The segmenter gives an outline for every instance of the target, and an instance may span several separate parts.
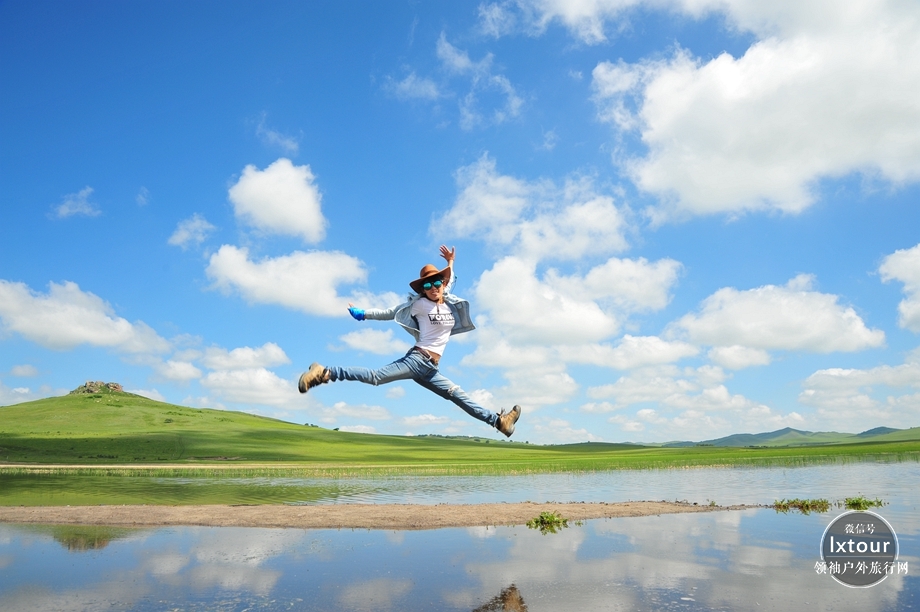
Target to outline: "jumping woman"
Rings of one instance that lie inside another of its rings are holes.
[[[414,337],[416,343],[405,356],[376,370],[357,367],[325,367],[315,362],[300,376],[298,387],[301,394],[321,384],[343,380],[350,380],[376,385],[385,384],[396,380],[411,379],[440,396],[456,404],[471,416],[492,426],[508,437],[512,435],[521,413],[521,407],[516,405],[509,411],[496,414],[475,403],[462,389],[439,372],[438,365],[451,335],[473,330],[468,301],[449,293],[455,279],[453,272],[455,249],[441,245],[440,254],[447,262],[448,266],[440,270],[435,265],[427,264],[422,268],[418,279],[408,283],[413,291],[406,302],[386,310],[372,309],[362,310],[349,303],[349,312],[355,320],[394,320]]]

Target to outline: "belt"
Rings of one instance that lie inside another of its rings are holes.
[[[418,346],[414,346],[412,350],[416,351],[422,355],[436,366],[437,366],[440,358],[440,356]]]

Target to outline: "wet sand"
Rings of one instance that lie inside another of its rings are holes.
[[[0,522],[14,523],[94,525],[146,527],[163,526],[208,526],[286,528],[345,528],[403,530],[417,530],[456,527],[522,525],[544,512],[554,512],[571,521],[590,519],[647,516],[667,514],[740,510],[761,507],[747,505],[725,506],[706,506],[677,502],[655,501],[612,503],[542,503],[448,504],[430,505],[408,504],[254,505],[159,506],[161,505],[0,507]]]

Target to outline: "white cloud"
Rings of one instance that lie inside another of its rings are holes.
[[[419,78],[414,71],[398,82],[391,79],[387,80],[387,90],[400,99],[406,100],[411,99],[436,100],[442,96],[437,84],[431,79],[420,77]]]
[[[571,178],[560,188],[547,181],[528,182],[497,173],[495,159],[485,154],[479,160],[457,171],[456,180],[459,193],[453,207],[432,223],[431,233],[437,236],[481,239],[492,245],[530,259],[576,260],[584,256],[622,251],[628,246],[624,236],[627,226],[626,220],[610,196],[598,193],[590,179],[585,177]]]
[[[626,9],[641,4],[642,0],[593,0],[573,2],[568,0],[506,0],[479,5],[479,26],[485,34],[497,37],[506,35],[521,30],[533,36],[540,36],[552,22],[559,21],[584,43],[593,44],[604,42],[607,38],[605,31],[606,22],[620,16]],[[672,3],[664,1],[650,3],[665,6]]]
[[[189,362],[173,360],[168,360],[156,366],[156,371],[159,376],[168,380],[179,382],[185,382],[198,379],[202,376],[202,371]]]
[[[35,400],[48,395],[49,394],[40,395],[32,392],[31,388],[25,387],[19,387],[11,388],[7,387],[0,381],[0,406],[7,406]]]
[[[399,386],[395,386],[391,384],[387,386],[387,389],[385,393],[385,396],[390,399],[400,399],[404,397],[406,393],[405,387]]]
[[[559,347],[559,353],[567,363],[583,363],[610,367],[621,370],[630,370],[645,366],[672,363],[684,358],[694,356],[700,352],[698,348],[685,342],[664,340],[656,336],[632,336],[626,333],[616,346],[598,344],[570,347]]]
[[[309,166],[294,166],[290,159],[280,158],[262,171],[251,165],[245,167],[238,182],[229,189],[229,197],[238,219],[267,233],[302,237],[305,242],[314,243],[321,241],[325,235],[326,221],[321,212],[321,195],[314,182],[315,178]]]
[[[355,433],[372,434],[376,433],[376,429],[372,426],[364,425],[345,425],[338,428],[340,431],[347,432]]]
[[[738,370],[753,366],[768,365],[771,361],[770,354],[763,350],[736,345],[731,346],[721,346],[712,348],[708,353],[708,357],[715,363],[720,366],[730,369]]]
[[[810,376],[802,383],[803,389],[798,398],[799,402],[818,409],[818,414],[826,420],[850,431],[859,431],[882,424],[894,427],[915,427],[920,409],[920,356],[916,351],[903,364],[896,366],[885,365],[864,370],[858,369],[830,368],[819,370]]]
[[[732,288],[722,288],[704,300],[699,313],[686,315],[672,326],[671,332],[684,332],[694,343],[725,347],[739,346],[767,350],[797,350],[821,353],[837,351],[856,351],[883,345],[885,338],[884,331],[868,328],[853,308],[840,305],[838,296],[809,290],[811,277],[801,274],[784,286],[767,285],[753,289],[742,291]]]
[[[615,333],[620,326],[616,318],[606,313],[593,301],[572,296],[537,278],[533,264],[514,257],[506,257],[495,264],[492,269],[483,273],[476,285],[475,291],[479,307],[488,312],[491,324],[500,329],[504,335],[517,342],[537,344],[580,344],[601,340]]]
[[[441,426],[448,424],[452,420],[446,416],[437,416],[430,414],[423,414],[420,415],[404,417],[401,422],[408,427],[415,428]]]
[[[332,423],[343,417],[357,419],[380,420],[388,420],[392,418],[389,412],[384,408],[380,406],[360,404],[361,405],[353,405],[341,401],[336,403],[330,408],[323,408],[322,413],[321,422]]]
[[[266,145],[280,148],[289,154],[296,155],[299,149],[299,143],[296,138],[289,136],[270,128],[266,124],[266,115],[264,112],[256,129],[256,134],[262,141]]]
[[[290,360],[283,350],[276,343],[268,342],[259,348],[243,347],[236,348],[230,351],[220,347],[210,347],[206,349],[201,362],[209,369],[216,370],[248,369],[252,368],[269,367],[290,363]]]
[[[142,186],[136,196],[135,200],[138,206],[146,206],[150,202],[151,198],[151,193],[147,188]]]
[[[846,0],[778,3],[682,0],[662,4],[675,11],[699,17],[712,12],[722,12],[733,27],[753,33],[758,39],[738,59],[725,53],[707,61],[693,57],[685,50],[678,50],[672,58],[631,64],[602,62],[594,70],[594,85],[600,118],[614,124],[619,136],[636,132],[647,149],[645,156],[619,159],[639,188],[664,198],[661,208],[651,212],[660,220],[682,215],[769,209],[795,213],[814,202],[816,181],[859,172],[898,184],[920,179],[920,42],[916,35],[920,6],[911,2]],[[548,3],[538,11],[544,23],[559,18],[584,39],[593,42],[604,39],[602,24],[633,2],[576,3],[577,10],[563,11],[560,3]]]
[[[608,398],[613,401],[590,402],[581,406],[581,412],[600,413],[618,412],[607,420],[627,433],[645,432],[650,439],[685,440],[700,440],[711,439],[745,430],[766,431],[787,427],[802,427],[807,421],[795,411],[783,415],[764,405],[739,394],[732,394],[724,383],[726,377],[721,368],[710,366],[680,369],[673,366],[639,368],[612,384],[589,388],[587,396],[599,399]],[[634,414],[629,414],[629,408],[638,407]]]
[[[10,375],[18,377],[34,377],[38,375],[38,370],[36,367],[29,364],[24,364],[20,365],[16,365],[11,368]]]
[[[407,352],[412,345],[394,337],[393,330],[362,329],[342,335],[340,338],[350,349],[382,355]]]
[[[211,372],[201,379],[200,384],[225,401],[236,403],[268,405],[285,407],[298,405],[299,396],[293,382],[282,379],[272,372],[264,368],[249,368],[245,369],[224,370]]]
[[[897,280],[904,284],[903,290],[906,295],[905,299],[900,302],[898,307],[899,315],[899,326],[915,332],[920,332],[920,244],[912,248],[899,250],[885,258],[879,268],[882,280],[886,282]]]
[[[478,306],[488,317],[488,324],[500,330],[503,336],[515,344],[583,345],[601,341],[617,333],[623,320],[631,313],[659,310],[668,304],[669,292],[677,278],[680,264],[672,260],[662,260],[652,263],[643,260],[612,259],[589,270],[586,275],[563,275],[553,269],[548,270],[542,279],[538,278],[534,263],[515,257],[505,257],[484,273],[474,287]]]
[[[524,101],[518,94],[508,78],[499,74],[494,74],[492,68],[493,56],[490,52],[477,62],[472,61],[466,51],[459,50],[446,40],[446,35],[442,33],[436,45],[436,53],[446,71],[452,74],[470,77],[470,88],[467,94],[460,98],[461,128],[468,130],[481,125],[500,124],[520,114]],[[493,95],[497,96],[497,101],[487,100],[487,104],[492,108],[488,116],[483,109],[483,99]]]
[[[196,245],[200,245],[215,228],[200,213],[195,213],[189,218],[179,222],[176,229],[168,240],[168,244],[181,247],[184,251],[192,242]]]
[[[94,189],[88,186],[78,192],[73,194],[69,194],[65,196],[61,204],[55,208],[55,216],[58,218],[65,218],[77,215],[89,216],[91,217],[100,215],[102,213],[95,204],[89,201],[89,197],[93,193]]]
[[[672,259],[662,259],[651,263],[641,257],[637,259],[627,259],[611,258],[606,262],[590,269],[585,276],[563,276],[551,269],[547,273],[545,282],[560,292],[577,298],[595,300],[606,307],[625,313],[656,311],[664,308],[670,301],[670,293],[683,268],[682,264]]]
[[[544,419],[536,419],[531,428],[537,438],[542,439],[551,439],[555,444],[566,443],[576,443],[588,441],[597,442],[604,440],[600,437],[584,428],[574,428],[570,422],[563,419],[556,418]]]
[[[275,304],[310,314],[329,316],[343,316],[347,314],[347,303],[351,301],[369,307],[382,306],[389,307],[401,301],[396,294],[388,293],[378,296],[357,292],[349,296],[338,296],[337,285],[365,282],[367,273],[359,260],[343,253],[318,251],[308,252],[296,251],[288,255],[256,261],[250,260],[248,249],[224,244],[210,259],[206,273],[214,282],[214,286],[226,292],[237,291],[247,300],[254,303]]]
[[[156,389],[126,389],[127,392],[142,396],[155,401],[163,402],[167,402],[166,398]]]
[[[139,321],[133,324],[115,314],[111,306],[96,295],[82,291],[76,283],[66,281],[62,284],[50,282],[48,294],[35,293],[23,283],[16,283],[0,279],[0,322],[4,330],[18,333],[27,339],[48,348],[59,350],[71,349],[81,344],[114,348],[123,353],[159,353],[168,350],[170,345],[145,323]]]

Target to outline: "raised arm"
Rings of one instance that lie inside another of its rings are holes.
[[[451,270],[451,275],[444,293],[449,293],[454,283],[455,279],[454,263],[455,257],[455,246],[448,249],[445,245],[441,245],[440,250],[440,255],[448,262],[448,266]]]

